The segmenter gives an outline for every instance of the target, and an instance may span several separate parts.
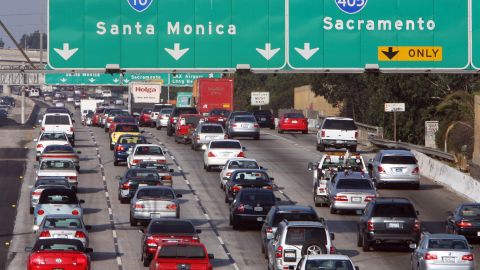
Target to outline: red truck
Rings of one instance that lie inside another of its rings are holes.
[[[223,109],[231,111],[233,110],[233,94],[234,88],[233,79],[223,78],[219,79],[205,78],[195,79],[193,86],[192,98],[193,106],[197,108],[199,114],[206,116],[211,111],[214,109]]]

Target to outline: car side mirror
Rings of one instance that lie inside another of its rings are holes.
[[[38,142],[38,139],[33,139],[34,142]]]
[[[420,215],[419,211],[417,210],[415,211],[417,216]]]
[[[92,226],[90,225],[85,225],[85,229],[88,231],[92,229]]]
[[[85,251],[85,253],[92,253],[93,251],[93,249],[91,248],[86,248]]]
[[[315,126],[316,129],[320,129],[320,125],[318,124],[316,125]]]
[[[174,171],[174,169],[170,169],[169,172],[173,173]]]
[[[272,177],[270,177],[270,181],[274,181],[275,179]]]
[[[242,151],[247,151],[247,148],[244,146],[242,146]]]
[[[85,203],[85,200],[81,199],[83,200],[79,200],[79,204],[81,204]]]
[[[208,254],[208,258],[210,259],[214,259],[214,254]]]
[[[34,249],[31,247],[25,247],[24,251],[25,249],[25,252],[30,252]]]
[[[330,237],[332,241],[335,240],[335,234],[334,233],[330,233]]]
[[[410,249],[416,249],[417,248],[417,244],[415,243],[411,243],[409,246]]]
[[[178,198],[182,198],[184,196],[181,194],[176,194],[177,199]]]
[[[200,229],[196,229],[196,233],[198,233],[198,234],[202,232],[202,230]]]

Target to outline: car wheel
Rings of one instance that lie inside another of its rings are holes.
[[[29,212],[31,215],[34,213],[34,207],[30,207]]]
[[[366,238],[362,236],[362,249],[365,253],[366,252],[370,251],[370,244]]]
[[[180,217],[180,210],[181,209],[177,208],[176,217],[178,220]]]
[[[114,160],[114,166],[119,166],[119,162],[116,160]]]
[[[232,216],[230,213],[229,218],[229,225],[232,226],[233,224]]]
[[[331,203],[330,206],[330,213],[333,214],[337,214],[338,213],[337,209],[335,209],[332,205]]]
[[[301,252],[302,255],[314,255],[327,254],[326,246],[319,241],[315,240],[310,240],[312,241],[307,241],[303,246]]]
[[[114,150],[114,145],[110,144],[110,150]]]
[[[303,129],[302,134],[308,134],[308,130],[304,130]]]
[[[105,133],[108,132],[109,129],[108,128],[104,128],[104,131]]]
[[[212,171],[211,166],[206,165],[208,166],[206,166],[206,171],[209,172],[211,172]]]
[[[167,136],[172,136],[173,134],[173,132],[171,131],[172,130],[167,127]]]
[[[232,227],[233,225],[233,230],[238,230],[240,229],[240,225],[238,220],[234,217],[233,218],[233,222]]]
[[[279,128],[278,131],[279,134],[283,134],[285,132]]]
[[[160,125],[156,125],[156,129],[159,130],[161,129],[161,126]]]
[[[325,145],[321,144],[317,144],[317,150],[321,152],[325,152]]]
[[[138,221],[130,215],[130,225],[133,226],[137,226],[138,225]]]
[[[313,197],[313,201],[315,206],[317,207],[321,207],[322,205],[322,203],[318,201],[317,197],[316,197],[314,193]],[[318,187],[315,187],[315,191],[317,188]]]
[[[149,255],[144,255],[143,260],[143,265],[144,267],[148,267],[150,265],[151,261],[151,259],[147,256]]]
[[[269,129],[274,130],[275,129],[275,125],[273,125],[269,127],[271,128]]]

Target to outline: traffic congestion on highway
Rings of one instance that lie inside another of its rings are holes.
[[[274,270],[287,269],[477,269],[480,225],[480,205],[466,201],[444,188],[421,176],[416,158],[409,150],[370,150],[357,143],[358,131],[353,119],[336,117],[327,118],[313,130],[309,130],[306,117],[298,112],[284,114],[277,122],[265,111],[232,111],[215,108],[211,112],[200,114],[196,107],[178,107],[168,104],[152,104],[132,113],[124,107],[87,97],[78,107],[69,102],[36,101],[43,106],[38,118],[37,134],[32,143],[30,167],[25,176],[28,191],[22,190],[22,196],[28,196],[28,205],[19,205],[17,219],[29,221],[15,227],[27,232],[22,239],[24,252],[17,252],[8,269],[266,269]]]

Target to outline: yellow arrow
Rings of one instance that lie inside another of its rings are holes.
[[[438,46],[378,46],[378,60],[381,61],[434,61],[439,62],[443,60],[443,51],[442,47]]]

